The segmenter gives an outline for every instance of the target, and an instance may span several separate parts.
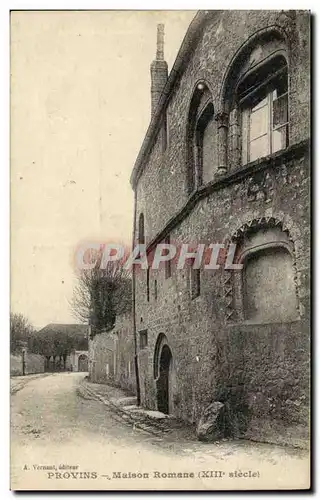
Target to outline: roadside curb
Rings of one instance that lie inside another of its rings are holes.
[[[92,398],[101,402],[121,417],[124,421],[133,425],[133,427],[155,436],[160,437],[166,434],[170,431],[170,428],[165,428],[162,421],[160,422],[155,418],[153,418],[146,414],[143,409],[139,410],[130,411],[121,405],[116,403],[109,398],[101,396],[100,394],[92,389],[84,379],[79,387],[83,390]],[[166,418],[162,420],[168,422],[170,418]],[[80,397],[86,394],[80,393]]]
[[[30,374],[22,376],[23,375],[18,375],[19,379],[16,384],[15,386],[11,386],[11,381],[15,381],[15,376],[11,376],[10,379],[10,396],[14,395],[21,390],[29,383],[39,378],[44,378],[50,374],[46,372],[42,373],[36,374]]]

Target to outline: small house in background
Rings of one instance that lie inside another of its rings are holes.
[[[88,326],[80,324],[49,324],[35,334],[30,345],[30,349],[35,352],[44,356],[45,362],[45,371],[49,372],[66,371],[84,372],[88,371]]]

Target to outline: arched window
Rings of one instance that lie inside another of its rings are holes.
[[[287,147],[289,142],[288,85],[288,50],[285,36],[275,27],[269,27],[258,31],[242,46],[234,57],[229,67],[223,82],[219,113],[217,113],[219,137],[219,168],[224,169],[244,164],[269,155]]]
[[[145,231],[144,220],[144,216],[142,212],[139,217],[138,230],[138,240],[139,244],[144,244],[145,242]]]
[[[199,83],[196,88],[191,101],[188,119],[187,132],[187,155],[188,177],[188,191],[190,193],[202,185],[214,179],[214,175],[217,169],[216,148],[217,135],[216,130],[216,123],[214,119],[214,110],[211,93],[205,83]]]
[[[296,295],[293,272],[292,258],[288,250],[283,247],[276,246],[257,251],[249,255],[244,263],[243,274],[243,295],[244,319],[257,322],[276,321],[282,322],[287,320],[291,320],[296,317]]]
[[[239,83],[237,91],[239,107],[241,115],[241,135],[242,165],[249,162],[276,152],[287,147],[288,143],[288,74],[286,61],[283,56],[278,56],[270,59],[268,63],[251,72]]]
[[[214,118],[214,112],[213,105],[210,101],[202,112],[197,121],[196,130],[196,146],[197,156],[196,161],[199,174],[199,184],[205,184],[213,179],[216,171],[215,160],[215,154],[216,152],[214,147],[215,143],[216,125]]]
[[[288,235],[280,227],[256,226],[244,234],[241,240],[237,242],[239,262],[243,264],[242,271],[234,273],[235,287],[235,306],[240,315],[239,319],[258,323],[283,322],[296,320],[298,316],[298,306],[295,276],[293,244]]]

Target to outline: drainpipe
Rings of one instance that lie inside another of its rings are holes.
[[[133,324],[134,346],[134,360],[136,379],[137,404],[139,407],[141,404],[141,397],[140,388],[139,371],[138,359],[137,346],[137,342],[136,319],[136,311],[135,304],[136,306],[135,297],[135,282],[136,284],[135,275],[135,267],[133,264],[132,269],[132,304]],[[132,252],[135,245],[136,223],[136,205],[137,199],[136,188],[134,191],[134,220],[133,227],[132,248]]]

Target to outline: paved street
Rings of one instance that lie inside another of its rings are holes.
[[[32,377],[25,383],[13,380],[15,389],[11,398],[11,461],[11,489],[174,489],[183,488],[221,489],[284,488],[295,481],[296,487],[306,484],[305,479],[308,474],[308,462],[305,452],[243,441],[206,444],[190,439],[176,441],[165,436],[161,437],[149,434],[123,421],[109,408],[99,401],[82,398],[78,388],[85,374],[63,373]],[[144,474],[144,477],[120,478],[120,473]],[[182,472],[184,477],[168,477]],[[204,474],[200,471],[215,471]]]

